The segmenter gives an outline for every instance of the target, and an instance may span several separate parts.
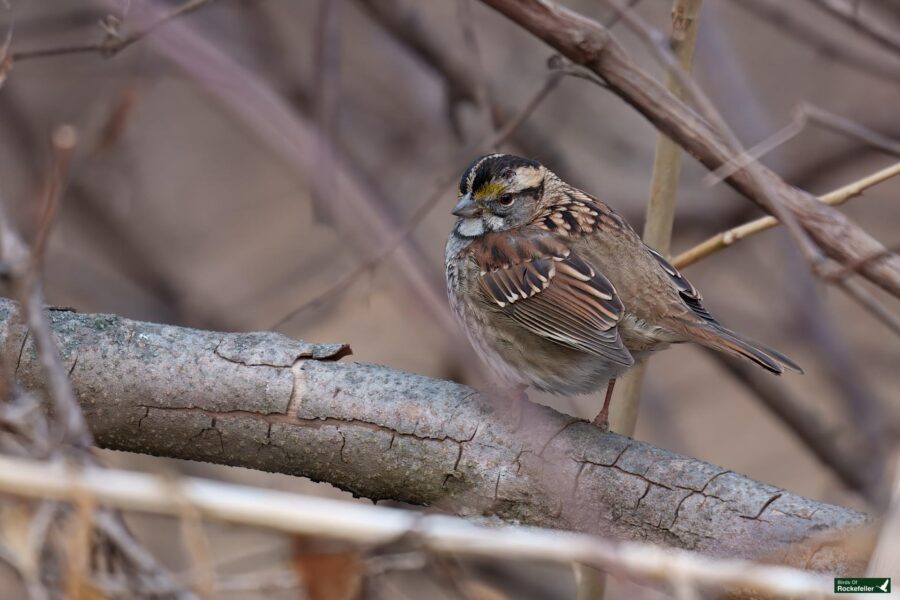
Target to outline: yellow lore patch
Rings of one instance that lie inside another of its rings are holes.
[[[498,195],[505,187],[503,183],[499,181],[491,181],[482,185],[479,189],[474,191],[473,194],[476,199],[481,199]]]

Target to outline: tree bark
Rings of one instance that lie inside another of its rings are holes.
[[[719,467],[611,433],[545,407],[527,403],[514,424],[492,402],[468,387],[371,364],[336,361],[350,351],[344,344],[310,344],[271,332],[221,333],[134,321],[111,315],[85,314],[53,309],[50,314],[53,329],[81,405],[98,444],[106,448],[251,468],[307,477],[374,500],[387,499],[433,506],[464,516],[493,516],[506,521],[599,534],[608,538],[645,541],[704,552],[713,556],[758,559],[842,573],[863,571],[863,562],[834,543],[834,536],[863,524],[867,518],[859,512],[811,500]],[[12,315],[16,305],[0,298],[0,323],[7,364],[14,364],[18,379],[29,388],[42,387],[41,372],[30,337]]]

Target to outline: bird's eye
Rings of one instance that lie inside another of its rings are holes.
[[[498,203],[503,206],[511,206],[516,198],[511,194],[503,194],[498,199]]]

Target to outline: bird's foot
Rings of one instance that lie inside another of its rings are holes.
[[[608,432],[609,428],[608,411],[602,411],[592,420],[592,424],[597,427],[604,432]]]

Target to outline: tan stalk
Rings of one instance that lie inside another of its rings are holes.
[[[643,238],[646,243],[664,255],[669,251],[682,152],[679,145],[663,134],[658,134],[650,194]],[[639,363],[617,382],[610,408],[610,430],[632,437],[635,429],[642,384],[646,363]],[[701,0],[675,0],[672,13],[672,50],[685,72],[691,73]],[[666,88],[680,98],[683,92],[677,78],[670,71],[666,81]]]
[[[682,151],[679,145],[660,132],[657,139],[650,193],[643,236],[645,242],[663,254],[667,254],[670,246]],[[631,437],[635,429],[643,379],[646,363],[642,361],[618,381],[610,407],[610,430]],[[672,12],[672,24],[671,43],[673,52],[684,70],[689,73],[692,66],[701,0],[674,0]],[[574,567],[577,584],[577,600],[597,600],[603,598],[606,582],[605,576],[596,570],[577,563]],[[666,88],[680,98],[684,92],[677,77],[671,72],[667,75]]]
[[[689,249],[675,257],[671,262],[679,269],[686,267],[743,239],[771,228],[779,224],[778,220],[771,216],[765,216],[720,233]],[[896,163],[888,167],[820,197],[820,201],[833,206],[842,204],[853,198],[862,194],[866,189],[900,174],[900,163]]]

